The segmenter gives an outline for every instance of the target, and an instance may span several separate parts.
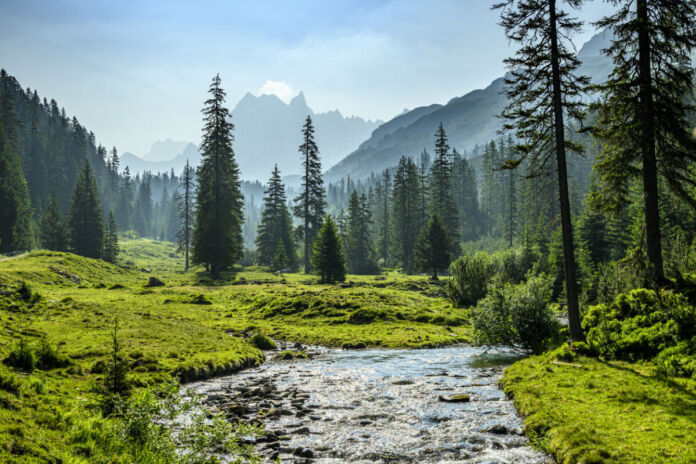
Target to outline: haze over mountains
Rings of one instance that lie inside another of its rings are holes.
[[[238,102],[232,112],[232,121],[235,125],[235,135],[234,149],[244,179],[266,181],[276,162],[284,176],[300,173],[300,157],[297,147],[302,143],[301,128],[307,115],[311,115],[314,122],[317,141],[324,166],[328,167],[334,165],[370,135],[383,122],[366,120],[355,116],[345,117],[337,110],[317,114],[308,106],[304,94],[301,92],[287,104],[274,95],[255,95],[248,93]],[[129,166],[131,172],[152,171],[167,171],[173,168],[177,173],[182,170],[187,158],[195,165],[201,159],[195,144],[168,140],[155,142],[150,152],[140,157],[129,153],[123,153],[121,167]]]

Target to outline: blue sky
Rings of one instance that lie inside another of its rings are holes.
[[[200,111],[211,76],[220,72],[231,109],[245,93],[275,92],[286,99],[302,90],[314,111],[340,110],[344,114],[386,120],[407,108],[441,102],[485,86],[505,71],[501,60],[512,52],[498,24],[497,12],[489,11],[493,0],[249,1],[198,1],[0,0],[0,65],[27,87],[36,88],[42,96],[55,99],[97,135],[101,143],[138,154],[146,153],[155,140],[169,138],[198,142],[200,135]],[[610,10],[603,1],[596,0],[584,6],[581,16],[590,22]],[[595,32],[590,25],[576,41],[579,46]]]

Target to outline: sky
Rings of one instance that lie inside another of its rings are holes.
[[[100,144],[141,155],[147,153],[154,141],[169,138],[199,143],[201,126],[201,110],[211,78],[219,72],[231,110],[246,92],[275,94],[287,102],[301,90],[315,113],[337,109],[343,114],[386,121],[408,108],[444,102],[478,88],[483,88],[506,71],[501,61],[514,51],[498,25],[498,12],[489,10],[495,0],[344,0],[290,1],[82,0],[0,0],[0,65],[24,86],[36,89],[41,97],[53,98],[95,134]],[[578,15],[590,23],[608,12],[610,7],[601,0],[589,1]],[[590,25],[574,40],[579,47],[596,32]]]

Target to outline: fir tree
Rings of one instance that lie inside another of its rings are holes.
[[[42,247],[49,250],[59,251],[63,251],[67,249],[67,236],[60,206],[58,202],[55,188],[50,193],[49,199],[46,205],[41,219],[40,230],[40,238]]]
[[[349,203],[348,234],[346,256],[351,274],[373,274],[377,272],[377,267],[373,259],[373,251],[369,232],[370,218],[370,213],[367,204],[367,200],[364,194],[359,196],[357,191],[353,190]]]
[[[292,234],[292,221],[288,210],[285,190],[277,164],[275,166],[265,192],[264,205],[256,238],[258,264],[272,265],[278,250],[278,244],[282,243],[284,248],[285,264],[282,268],[295,265],[295,249]]]
[[[336,227],[331,217],[327,215],[314,243],[313,257],[312,258],[314,268],[319,275],[322,283],[328,283],[343,282],[345,279],[345,259]]]
[[[435,134],[435,158],[430,169],[430,181],[429,185],[430,203],[430,211],[441,218],[451,237],[457,237],[459,228],[457,214],[457,210],[452,197],[452,189],[451,184],[452,170],[450,148],[448,144],[448,138],[441,122]],[[456,243],[453,239],[450,243],[452,247],[449,251],[456,255]]]
[[[567,38],[581,28],[582,24],[557,7],[557,0],[507,0],[493,6],[502,10],[501,23],[509,39],[520,45],[514,57],[505,60],[510,70],[505,80],[509,103],[502,116],[508,120],[504,125],[504,130],[515,131],[519,143],[515,149],[520,152],[518,158],[505,161],[505,168],[516,168],[526,159],[532,175],[544,172],[548,164],[555,160],[560,204],[565,280],[570,334],[574,340],[583,340],[583,335],[580,319],[570,201],[568,187],[566,152],[582,152],[582,147],[566,138],[566,121],[581,121],[584,115],[581,95],[589,83],[588,78],[575,74],[580,65],[574,48]],[[571,7],[579,7],[583,0],[566,0]]]
[[[601,28],[610,28],[614,33],[614,38],[606,53],[614,61],[614,68],[605,84],[601,86],[603,100],[595,107],[599,110],[598,129],[594,131],[605,145],[596,167],[603,181],[603,190],[595,195],[594,204],[606,209],[618,210],[626,205],[631,183],[635,178],[642,181],[643,192],[646,253],[653,279],[659,283],[664,282],[659,196],[661,181],[672,192],[696,208],[696,200],[691,191],[696,182],[693,165],[696,160],[696,144],[690,130],[693,126],[687,119],[696,109],[687,96],[693,95],[694,72],[690,56],[696,47],[696,3],[692,0],[647,0],[623,1],[611,0],[618,8],[614,14],[597,22]]]
[[[205,102],[204,115],[203,141],[201,147],[202,160],[197,173],[197,207],[192,246],[194,263],[207,265],[214,276],[218,276],[220,271],[231,266],[242,257],[243,243],[242,232],[244,199],[241,190],[240,175],[232,146],[234,125],[229,121],[230,117],[229,111],[224,105],[225,93],[220,84],[219,74],[213,80],[209,90],[211,97]]]
[[[104,234],[103,214],[96,182],[89,162],[85,160],[84,166],[77,179],[73,192],[68,219],[71,249],[77,254],[92,258],[101,258],[102,254]]]
[[[187,159],[182,178],[181,176],[180,188],[182,192],[179,197],[178,206],[178,214],[179,224],[177,232],[177,251],[184,254],[185,260],[185,271],[188,271],[190,262],[190,248],[193,234],[194,216],[194,173]]]
[[[133,204],[134,198],[133,183],[128,166],[125,166],[121,181],[120,190],[116,210],[116,218],[118,226],[122,230],[130,230],[132,226]]]
[[[152,177],[151,173],[147,172],[143,174],[138,193],[133,222],[136,231],[143,237],[154,235],[152,218],[153,205],[151,187],[151,183]]]
[[[306,273],[311,272],[311,265],[310,256],[312,244],[322,224],[326,202],[318,147],[314,140],[314,129],[311,117],[307,116],[303,129],[303,142],[299,147],[299,151],[302,155],[302,162],[303,170],[301,192],[299,196],[295,198],[294,215],[302,221],[302,232],[304,244],[304,264]]]
[[[110,210],[105,232],[104,241],[103,259],[108,262],[115,263],[120,251],[118,240],[118,230],[113,213]]]
[[[271,261],[271,268],[275,271],[282,271],[289,266],[289,262],[288,257],[286,251],[286,246],[281,239],[279,240],[273,257]]]
[[[456,154],[453,158],[452,174],[453,182],[453,196],[457,209],[460,226],[460,233],[459,238],[464,242],[476,240],[478,236],[480,216],[478,200],[478,194],[475,171],[469,162],[462,156]]]
[[[430,272],[432,280],[438,280],[438,271],[447,269],[451,261],[451,255],[450,250],[452,246],[450,237],[442,221],[437,214],[433,214],[420,232],[415,247],[415,254],[416,266],[423,271]]]
[[[418,170],[411,158],[401,157],[394,176],[392,199],[393,206],[391,219],[393,238],[393,248],[396,259],[406,272],[410,273],[414,269],[413,262],[413,251],[420,228],[420,216],[418,212]]]

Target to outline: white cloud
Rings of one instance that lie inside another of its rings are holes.
[[[269,95],[276,95],[278,98],[286,103],[289,103],[291,99],[297,95],[298,93],[291,88],[287,82],[283,81],[273,81],[267,80],[265,83],[257,92],[258,95],[268,94]]]

